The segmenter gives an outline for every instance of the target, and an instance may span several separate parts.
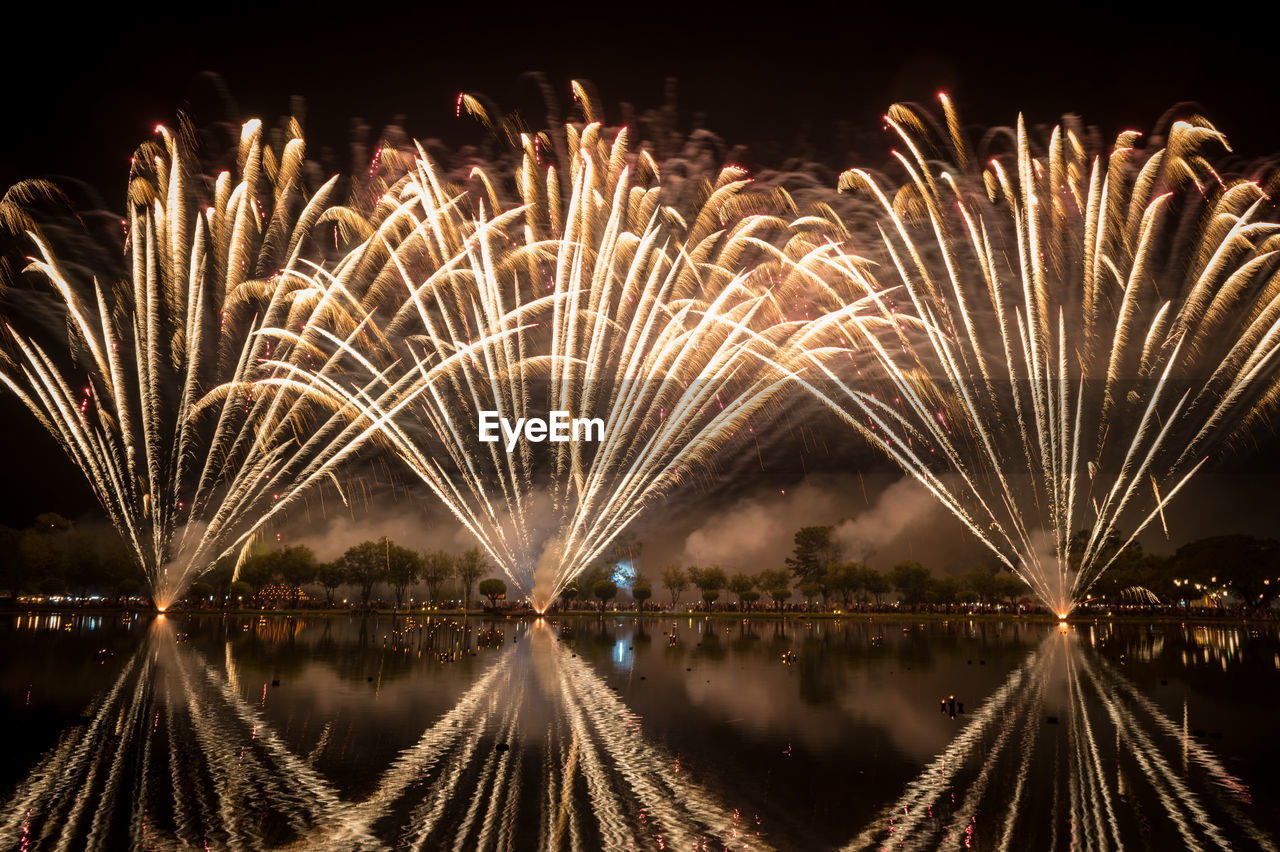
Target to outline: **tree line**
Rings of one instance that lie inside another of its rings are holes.
[[[304,586],[317,585],[323,590],[327,604],[334,605],[338,588],[349,587],[354,590],[361,606],[370,606],[376,586],[384,584],[390,588],[397,608],[406,605],[409,591],[419,583],[425,586],[426,602],[434,604],[444,600],[443,593],[450,585],[457,594],[448,600],[472,601],[472,588],[490,568],[487,556],[477,547],[455,554],[442,550],[419,552],[383,538],[357,543],[331,562],[320,562],[310,548],[300,545],[260,550],[249,555],[236,573],[233,565],[221,565],[205,578],[194,584],[187,596],[190,600],[220,599],[225,602],[253,599],[260,603],[286,601],[263,600],[265,592],[274,588],[278,595],[286,596],[288,605],[297,608]]]
[[[734,601],[725,601],[740,611],[752,611],[762,607],[781,611],[798,594],[811,608],[815,601],[852,608],[855,604],[884,606],[892,592],[897,591],[896,602],[912,606],[928,603],[956,603],[967,600],[982,604],[1015,604],[1027,589],[1015,578],[986,566],[977,566],[963,576],[934,578],[928,568],[915,561],[904,561],[885,573],[855,562],[832,562],[822,571],[792,586],[793,576],[787,569],[765,569],[752,575],[741,571],[730,574],[716,564],[710,567],[667,565],[658,573],[673,608],[678,606],[684,593],[696,588],[699,606],[709,610],[720,604],[725,593],[734,595]],[[602,608],[618,594],[618,583],[606,577],[584,577],[570,584],[560,595],[564,606],[572,609],[576,602],[594,598]],[[631,586],[631,596],[643,610],[653,595],[652,582],[643,574],[637,574]]]
[[[21,530],[0,525],[0,589],[14,593],[33,593],[47,595],[75,594],[84,597],[94,592],[110,596],[127,596],[137,594],[144,589],[145,579],[142,570],[114,532],[107,533],[93,528],[81,528],[65,517],[54,513],[42,513],[36,517],[32,525]]]
[[[658,571],[673,610],[690,589],[695,589],[699,607],[732,606],[743,612],[763,607],[782,610],[797,596],[812,608],[817,600],[827,607],[883,606],[889,603],[912,608],[933,605],[1037,605],[1030,587],[1007,568],[983,562],[960,573],[935,576],[929,568],[914,560],[903,560],[883,573],[862,561],[844,558],[831,526],[809,526],[795,532],[793,554],[785,560],[785,568],[767,568],[756,573],[728,572],[717,564],[709,567],[668,565]],[[1151,553],[1117,533],[1101,546],[1102,559],[1110,565],[1090,590],[1090,600],[1115,605],[1166,605],[1201,600],[1224,604],[1227,597],[1248,608],[1267,609],[1280,593],[1280,541],[1245,535],[1214,536],[1187,543],[1171,554]],[[604,608],[620,592],[615,576],[619,555],[616,548],[561,592],[561,605],[570,608],[581,602]],[[632,598],[642,610],[653,596],[653,583],[641,572],[630,583]],[[1076,554],[1083,552],[1088,533],[1081,531],[1074,536],[1070,550]],[[630,558],[640,551],[638,542],[631,541],[622,550]]]
[[[357,543],[331,562],[320,561],[309,547],[302,545],[257,548],[248,555],[236,571],[235,559],[224,559],[192,585],[185,597],[189,602],[250,603],[278,603],[298,606],[305,586],[320,587],[328,604],[334,604],[338,589],[350,587],[361,604],[369,605],[377,585],[388,585],[397,607],[404,605],[410,588],[423,583],[427,602],[440,602],[446,589],[454,593],[448,599],[470,601],[477,581],[492,569],[485,553],[476,547],[456,554],[441,550],[420,553],[384,538]],[[69,595],[85,598],[95,594],[111,599],[145,594],[145,576],[116,535],[95,529],[83,529],[58,514],[40,514],[29,528],[17,529],[0,526],[0,589],[16,594]]]
[[[794,533],[794,550],[783,567],[731,573],[720,567],[666,565],[657,574],[673,609],[690,589],[696,589],[700,607],[785,608],[794,598],[829,606],[886,605],[1016,604],[1033,596],[1030,589],[1007,569],[978,563],[961,573],[937,576],[921,563],[908,559],[881,573],[863,560],[845,559],[831,526],[807,526]],[[415,585],[424,584],[427,603],[439,603],[448,589],[450,600],[472,601],[472,589],[493,568],[482,550],[418,552],[384,538],[357,543],[331,562],[321,562],[306,545],[257,548],[246,557],[237,571],[233,560],[224,560],[194,584],[187,597],[192,601],[299,605],[303,587],[320,587],[329,606],[334,604],[339,588],[350,587],[361,605],[370,605],[376,587],[385,583],[400,608]],[[1152,604],[1228,597],[1250,608],[1268,609],[1280,593],[1280,540],[1243,535],[1212,536],[1185,544],[1171,554],[1152,553],[1116,535],[1101,548],[1110,566],[1090,591],[1093,599],[1113,604]],[[0,589],[18,593],[130,596],[144,593],[144,575],[114,533],[81,528],[59,515],[45,512],[24,530],[0,527]],[[619,537],[601,559],[562,590],[561,606],[605,606],[625,588],[641,609],[651,605],[655,583],[636,567],[643,544],[630,534]],[[506,596],[506,583],[491,576],[477,590],[493,604]],[[1072,541],[1071,552],[1083,552],[1085,532]]]

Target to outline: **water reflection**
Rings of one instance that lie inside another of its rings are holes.
[[[333,618],[173,618],[25,615],[8,622],[9,662],[0,672],[0,712],[22,766],[4,779],[3,846],[19,849],[205,848],[327,850],[521,848],[977,848],[1272,848],[1274,782],[1275,630],[1170,624],[1089,624],[1071,629],[1013,622],[789,621],[576,619],[530,622]]]
[[[222,666],[213,664],[171,621],[162,617],[153,622],[145,640],[122,666],[116,681],[91,704],[84,724],[72,727],[15,791],[0,824],[18,848],[110,849],[127,847],[252,849],[261,848],[356,850],[391,848],[430,849],[508,848],[535,837],[543,849],[704,847],[769,848],[736,814],[681,771],[679,760],[645,740],[638,719],[598,675],[541,620],[524,631],[526,640],[507,644],[497,627],[475,636],[478,647],[499,648],[496,658],[449,709],[396,756],[367,796],[349,799],[314,764],[330,742],[331,722],[307,755],[294,752],[261,707],[250,700],[230,640],[223,642]],[[406,625],[384,639],[384,651],[453,658],[467,650],[442,650]],[[261,624],[269,641],[286,642],[297,634],[296,624]]]
[[[1263,849],[1277,848],[1243,810],[1252,803],[1248,786],[1229,772],[1211,750],[1193,740],[1185,719],[1177,725],[1103,657],[1088,653],[1076,633],[1064,624],[1044,641],[986,701],[961,732],[846,849],[930,849],[959,846],[1001,849],[1054,848],[1120,849],[1142,829],[1141,822],[1154,817],[1170,820],[1184,849],[1232,849],[1244,838]],[[1163,636],[1143,645],[1148,658],[1163,648]],[[1065,719],[1050,713],[1055,707],[1066,707]],[[1044,803],[1048,803],[1053,819],[1043,820]]]
[[[205,663],[168,618],[155,618],[146,638],[123,667],[114,684],[88,708],[86,724],[68,729],[54,749],[18,788],[3,815],[4,834],[21,837],[20,848],[109,849],[140,843],[144,845],[245,848],[275,843],[285,827],[295,833],[312,829],[338,810],[340,802],[306,760],[290,752],[260,713],[240,696],[235,666],[228,652],[225,671]]]

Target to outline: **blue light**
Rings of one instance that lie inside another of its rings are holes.
[[[631,667],[634,651],[630,650],[630,646],[628,640],[624,639],[618,639],[615,643],[612,656],[615,669],[622,671],[626,671]]]
[[[614,583],[620,587],[630,588],[634,582],[636,574],[633,564],[630,560],[626,560],[615,563],[613,572],[611,578]]]

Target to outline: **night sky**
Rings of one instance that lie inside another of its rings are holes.
[[[1183,26],[1162,9],[1150,8],[1156,23],[1081,12],[1073,4],[1053,7],[1071,22],[1052,26],[984,5],[952,4],[944,14],[905,4],[900,20],[855,9],[824,11],[813,4],[781,4],[768,16],[722,3],[703,13],[685,4],[618,4],[615,12],[598,14],[599,4],[538,4],[514,13],[489,4],[464,3],[445,13],[423,4],[361,4],[288,10],[253,4],[112,4],[88,13],[46,2],[16,13],[8,9],[0,33],[0,77],[5,83],[5,131],[0,136],[0,184],[23,178],[71,176],[97,187],[107,207],[121,209],[129,156],[155,125],[186,109],[197,123],[285,114],[292,94],[306,97],[308,143],[342,149],[357,115],[377,129],[400,114],[410,135],[456,143],[475,139],[476,125],[453,117],[458,91],[482,92],[504,107],[538,104],[521,72],[542,70],[567,100],[570,78],[593,80],[610,120],[622,101],[644,108],[661,106],[666,78],[676,77],[682,126],[698,121],[731,142],[751,144],[761,151],[822,144],[842,121],[864,135],[877,133],[884,108],[898,100],[931,101],[940,89],[951,93],[967,124],[1011,124],[1021,109],[1031,122],[1049,122],[1075,111],[1110,136],[1123,129],[1148,129],[1170,105],[1195,100],[1247,159],[1280,153],[1280,113],[1273,104],[1280,76],[1269,22],[1226,11],[1224,17]],[[22,525],[42,510],[80,517],[94,510],[93,496],[53,444],[8,397],[0,399],[0,421],[9,449],[0,497],[0,523]],[[1273,525],[1268,502],[1279,466],[1273,438],[1260,451],[1241,454],[1210,471],[1200,491],[1174,507],[1186,523],[1231,525],[1218,531],[1265,531]],[[237,105],[229,109],[202,71],[218,74]]]

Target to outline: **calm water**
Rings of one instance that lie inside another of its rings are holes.
[[[56,616],[8,616],[1,624],[0,717],[7,735],[0,777],[0,849],[326,849],[625,848],[880,849],[1275,848],[1280,832],[1280,644],[1274,629],[1170,624],[1057,625],[992,622],[649,620],[586,617],[534,622],[326,618]]]

